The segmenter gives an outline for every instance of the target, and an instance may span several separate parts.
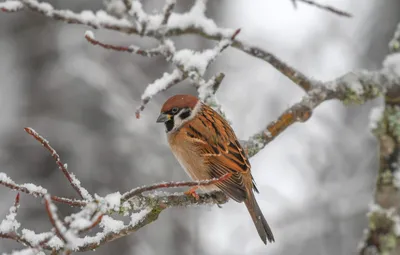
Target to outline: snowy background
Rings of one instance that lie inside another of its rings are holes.
[[[164,93],[157,95],[144,111],[140,120],[135,119],[134,112],[140,101],[140,96],[146,86],[172,68],[162,58],[148,58],[105,50],[88,44],[83,37],[87,28],[54,21],[28,11],[12,14],[0,13],[0,169],[19,183],[32,182],[44,186],[53,194],[69,196],[75,195],[47,152],[23,131],[23,127],[30,126],[48,138],[72,171],[77,175],[89,191],[102,195],[119,190],[123,192],[133,187],[160,181],[188,179],[167,146],[163,127],[155,123],[161,104],[170,96],[177,93],[195,93],[195,89],[183,83]],[[275,235],[276,242],[265,247],[259,239],[244,205],[230,202],[221,209],[215,207],[172,208],[163,212],[157,221],[128,237],[117,240],[98,249],[96,254],[174,254],[179,255],[238,254],[354,254],[366,223],[365,213],[371,200],[378,163],[376,141],[369,131],[369,113],[372,107],[381,104],[379,99],[362,106],[344,107],[340,102],[328,102],[321,105],[306,124],[295,124],[251,160],[253,174],[261,192],[257,199]],[[387,50],[387,45],[399,20],[400,2],[396,0],[377,1],[319,0],[354,14],[352,19],[343,18],[300,3],[295,11],[290,0],[253,0],[209,1],[207,14],[222,26],[242,29],[239,37],[271,52],[308,75],[320,80],[329,80],[355,69],[375,69],[380,67]],[[273,120],[288,107],[299,100],[304,92],[266,63],[234,49],[227,49],[208,71],[208,75],[223,71],[226,75],[217,95],[240,138],[244,140]],[[19,216],[25,227],[41,231],[51,227],[40,200],[22,195]],[[157,45],[153,40],[127,36],[108,31],[99,31],[95,34],[104,41],[125,45],[132,43],[148,48]],[[101,1],[77,0],[48,1],[59,8],[99,10],[102,6]],[[194,36],[177,37],[177,46],[195,49],[209,48],[216,44]],[[0,217],[4,217],[13,201],[15,193],[0,186]],[[20,246],[9,240],[0,240],[0,253]],[[147,11],[160,8],[164,1],[155,0],[142,3]],[[183,12],[191,6],[192,1],[178,1],[177,11]],[[72,209],[60,207],[65,214]]]

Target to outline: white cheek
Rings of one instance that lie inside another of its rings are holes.
[[[183,123],[184,121],[180,118],[178,114],[174,116],[174,130],[178,129]]]

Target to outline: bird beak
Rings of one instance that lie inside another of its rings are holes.
[[[158,117],[156,121],[158,123],[163,123],[169,121],[171,119],[171,115],[163,113],[161,113]]]

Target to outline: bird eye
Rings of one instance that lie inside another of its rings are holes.
[[[178,108],[177,107],[173,107],[175,108],[172,108],[172,113],[174,113],[174,114],[178,112]]]

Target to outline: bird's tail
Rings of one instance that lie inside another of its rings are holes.
[[[272,232],[269,226],[260,209],[252,191],[250,191],[249,193],[248,191],[248,196],[244,202],[249,212],[257,230],[260,237],[265,244],[267,244],[267,240],[270,242],[275,242],[274,237]]]

